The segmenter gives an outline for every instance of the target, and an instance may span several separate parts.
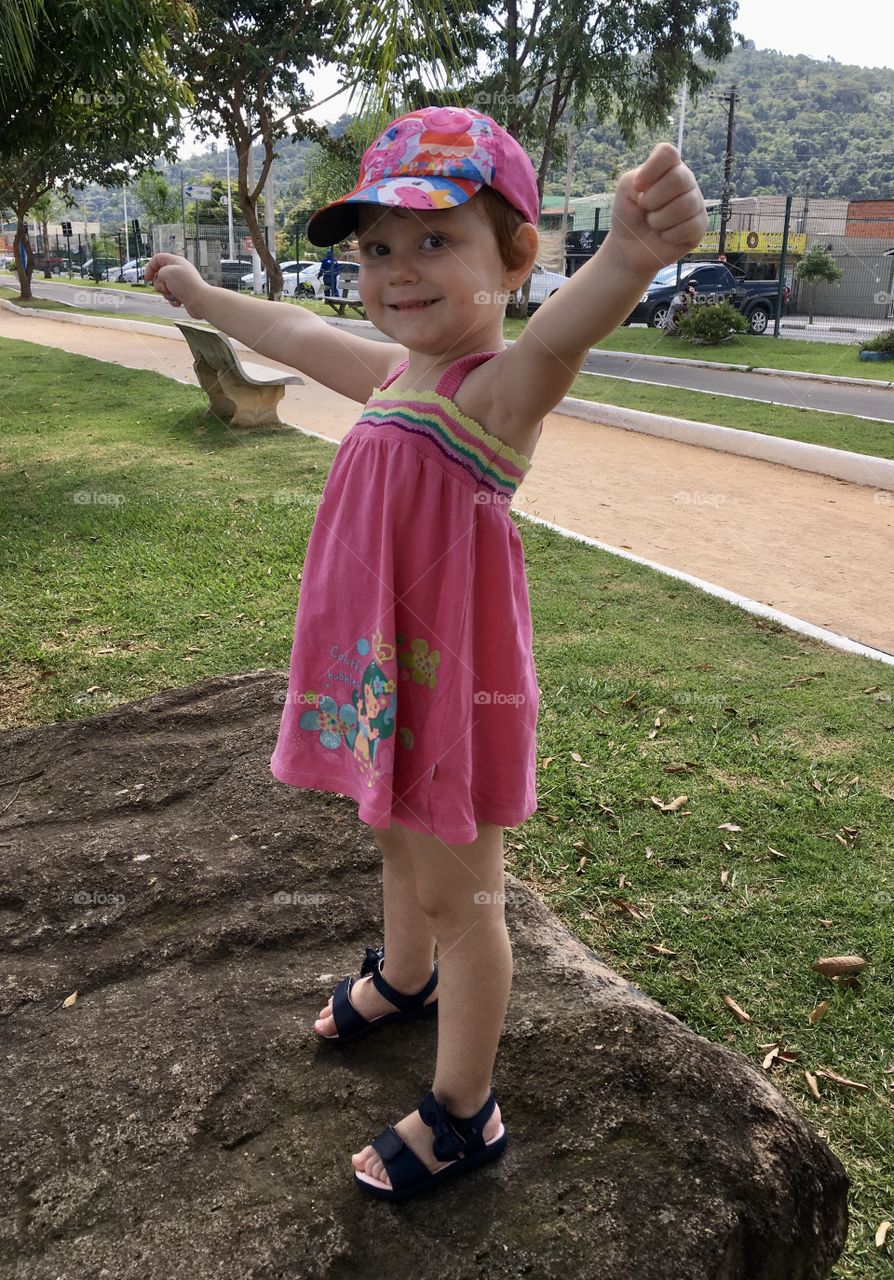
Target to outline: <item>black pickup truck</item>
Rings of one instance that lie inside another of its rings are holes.
[[[698,302],[729,301],[747,318],[750,334],[761,335],[765,333],[776,314],[778,282],[774,280],[746,280],[733,275],[725,264],[713,262],[687,262],[682,265],[681,285],[695,284]],[[660,327],[676,290],[675,286],[677,266],[673,264],[658,272],[638,304],[622,324],[645,323],[653,327]]]

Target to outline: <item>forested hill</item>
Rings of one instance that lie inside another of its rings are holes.
[[[733,186],[735,195],[801,192],[809,180],[811,197],[894,198],[894,69],[869,69],[759,49],[749,42],[716,67],[716,82],[695,101],[687,99],[682,154],[706,195],[721,195],[728,105],[708,97],[709,93],[727,94],[735,82],[739,99],[735,113]],[[576,135],[572,185],[574,195],[612,189],[619,174],[643,161],[653,143],[665,137],[676,145],[679,114],[675,111],[665,133],[643,134],[633,148],[625,147],[612,123],[590,124]],[[549,193],[558,195],[565,189],[558,173]],[[887,56],[890,48],[880,45],[879,56]]]
[[[735,117],[733,195],[803,193],[809,180],[811,198],[893,198],[894,189],[894,69],[870,69],[758,49],[749,41],[716,67],[715,83],[696,100],[688,97],[682,153],[707,197],[721,195],[728,105],[707,96],[711,93],[726,94],[735,81],[739,98]],[[612,122],[588,123],[574,134],[572,194],[576,196],[613,189],[619,174],[641,163],[654,143],[665,137],[676,145],[678,118],[676,109],[664,132],[643,133],[632,147],[625,146]],[[275,170],[278,197],[300,201],[305,162],[314,145],[285,141],[278,146]],[[225,152],[209,149],[183,159],[182,172],[187,181],[226,174]],[[121,193],[90,187],[82,199],[92,216],[107,221],[120,220]],[[564,165],[557,166],[546,185],[546,195],[561,195],[564,190]],[[171,182],[179,187],[181,164],[163,169]],[[333,133],[342,133],[349,119],[345,116],[329,125]],[[880,56],[887,56],[889,46],[880,43]]]

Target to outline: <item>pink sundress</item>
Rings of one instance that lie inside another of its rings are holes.
[[[475,841],[479,822],[515,827],[536,811],[536,728],[539,700],[523,549],[508,507],[532,462],[458,410],[452,398],[468,370],[499,353],[489,351],[460,358],[447,369],[434,390],[401,389],[393,396],[385,389],[408,367],[405,359],[374,392],[335,454],[308,543],[299,595],[286,698],[270,768],[275,777],[287,785],[342,794],[358,801],[358,819],[376,829],[396,822],[454,845]]]

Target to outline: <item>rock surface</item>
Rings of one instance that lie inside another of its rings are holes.
[[[91,718],[0,735],[0,1275],[18,1280],[239,1280],[556,1277],[593,1280],[821,1280],[841,1253],[847,1229],[847,1176],[836,1157],[757,1067],[741,1055],[704,1040],[612,972],[523,885],[507,874],[507,917],[514,950],[514,984],[493,1083],[510,1137],[501,1160],[428,1196],[393,1207],[366,1195],[352,1182],[350,1154],[417,1104],[431,1085],[437,1023],[391,1026],[341,1051],[319,1042],[311,1024],[340,975],[357,972],[366,945],[381,941],[381,867],[375,842],[349,799],[283,787],[267,769],[285,691],[285,673],[265,671],[204,680]]]

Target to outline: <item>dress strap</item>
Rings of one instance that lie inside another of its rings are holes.
[[[460,358],[455,361],[446,369],[435,388],[435,392],[451,400],[467,373],[473,368],[500,353],[496,351],[488,352],[473,353]]]
[[[379,391],[390,385],[397,377],[407,369],[409,363],[408,358],[398,364],[392,371],[381,385]]]

